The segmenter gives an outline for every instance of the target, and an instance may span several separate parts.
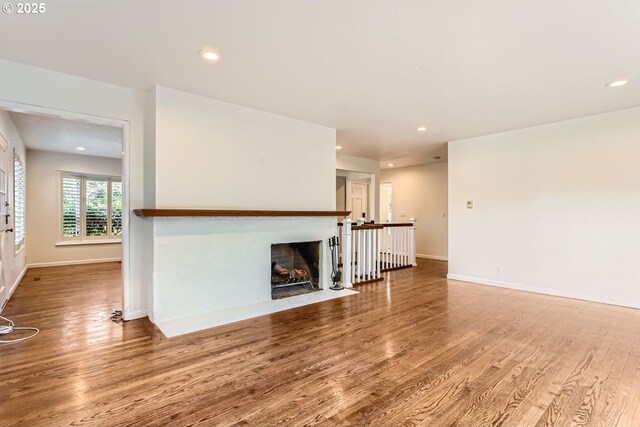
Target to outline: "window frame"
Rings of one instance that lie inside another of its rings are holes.
[[[14,254],[16,254],[26,246],[26,171],[24,162],[14,148],[13,153],[13,193],[14,241]],[[21,169],[21,193],[17,192],[18,177],[16,171],[16,164],[19,164]],[[19,193],[21,197],[22,216],[20,225],[18,222],[17,209],[18,203],[17,203]],[[18,236],[18,226],[20,226],[22,233],[22,238],[20,241],[16,240]]]
[[[59,217],[58,221],[59,229],[59,242],[62,244],[68,244],[97,243],[102,242],[107,243],[118,242],[122,242],[122,233],[118,235],[113,235],[112,230],[113,220],[112,215],[113,211],[112,206],[112,183],[117,182],[122,183],[122,177],[113,175],[106,175],[79,173],[60,171],[59,175],[59,192],[58,199],[59,207],[58,211]],[[107,234],[104,236],[87,236],[87,230],[86,212],[87,202],[86,198],[87,194],[86,188],[87,181],[103,181],[107,183]],[[64,178],[69,178],[80,179],[80,229],[81,231],[79,236],[65,236],[63,223],[64,215],[64,205],[63,201],[64,191],[64,187],[63,182]]]

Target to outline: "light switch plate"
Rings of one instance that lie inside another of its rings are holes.
[[[468,200],[467,203],[467,207],[468,209],[472,209],[473,207],[473,202],[472,200]]]

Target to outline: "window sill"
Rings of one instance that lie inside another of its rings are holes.
[[[55,245],[56,247],[61,246],[66,246],[87,245],[91,245],[114,244],[121,244],[123,240],[119,239],[96,239],[94,240],[73,240],[57,242]]]

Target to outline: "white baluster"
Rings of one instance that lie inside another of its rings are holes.
[[[399,227],[398,229],[397,227],[398,239],[398,266],[402,266],[403,261],[402,260],[402,246],[403,242],[402,235],[402,227]]]
[[[357,256],[358,260],[357,267],[357,282],[358,282],[362,281],[363,265],[363,251],[364,247],[363,242],[363,236],[364,238],[362,231],[364,230],[358,230],[358,241]]]
[[[377,247],[376,240],[377,232],[376,228],[371,230],[372,238],[372,246],[371,255],[372,259],[371,270],[371,278],[374,279],[376,278],[376,269],[377,271],[376,264],[377,259],[376,256],[376,251]]]
[[[382,251],[381,258],[382,264],[381,268],[387,268],[385,267],[386,261],[386,257],[387,249],[386,251],[387,246],[386,242],[387,230],[386,228],[383,228],[381,232],[382,233],[381,238]]]
[[[363,258],[362,265],[363,263],[362,274],[362,281],[366,280],[367,268],[367,263],[368,241],[368,230],[363,230]]]
[[[407,266],[411,265],[411,259],[410,254],[411,250],[410,233],[410,228],[412,227],[407,227],[406,230],[407,250],[407,256],[406,254],[407,260],[406,264]]]
[[[351,261],[352,265],[351,274],[351,282],[354,283],[356,282],[355,278],[356,270],[356,263],[357,259],[356,258],[357,234],[357,230],[353,230],[355,231],[352,231],[352,254]]]
[[[381,277],[380,273],[381,265],[381,254],[380,250],[381,240],[381,233],[384,229],[377,229],[376,232],[376,253],[375,251],[376,258],[375,256],[376,261],[375,266],[376,264],[376,276],[375,274],[376,279]]]
[[[343,219],[343,222],[341,239],[342,245],[342,281],[343,287],[348,288],[352,287],[352,259],[351,255],[352,251],[352,242],[351,219]]]
[[[409,259],[408,252],[408,227],[403,227],[403,266],[407,266],[409,264],[408,259]]]
[[[411,263],[409,259],[409,253],[411,249],[411,243],[409,240],[409,229],[410,231],[411,227],[406,227],[404,231],[407,241],[407,263],[406,261],[405,265],[410,265]]]
[[[397,231],[398,231],[398,237],[399,241],[398,250],[398,266],[403,266],[404,262],[403,257],[404,257],[403,253],[404,237],[403,235],[404,229],[403,227],[399,227]]]
[[[394,262],[395,264],[396,253],[395,248],[396,250],[396,231],[395,227],[391,227],[390,231],[391,233],[390,238],[391,236],[391,250],[388,252],[391,252],[391,259],[389,263],[389,268],[391,268],[395,267]]]
[[[393,234],[393,252],[392,250],[394,262],[393,263],[393,267],[397,267],[399,261],[399,257],[398,253],[399,249],[399,239],[398,228],[394,227],[392,232]]]
[[[370,233],[374,230],[367,230],[367,279],[371,280],[371,268],[373,265],[373,263],[371,259],[371,255],[373,254],[373,235]]]
[[[391,245],[391,229],[389,228],[385,230],[385,241],[386,239],[385,247],[386,257],[385,264],[385,268],[389,268],[390,263]]]
[[[369,234],[367,229],[363,230],[363,243],[364,247],[363,254],[363,266],[362,275],[363,273],[362,279],[363,281],[367,280],[368,266],[368,262],[369,240]]]
[[[398,250],[398,266],[403,266],[404,264],[404,259],[403,261],[404,256],[403,251],[404,253],[404,229],[403,227],[399,227],[397,231],[398,231],[398,237],[399,241]]]

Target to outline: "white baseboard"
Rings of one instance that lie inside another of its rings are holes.
[[[7,296],[6,301],[9,301],[14,292],[17,288],[20,282],[24,276],[28,268],[29,267],[25,265],[25,266],[14,282],[11,286],[8,292]],[[4,307],[3,307],[1,301],[0,303],[0,314],[1,314]]]
[[[25,266],[12,285],[12,286],[9,290],[7,298],[7,300],[10,299],[15,290],[26,273],[28,269],[28,265],[25,265]]]
[[[147,314],[144,310],[125,311],[123,314],[123,319],[127,321],[142,318],[147,316]]]
[[[640,301],[589,294],[577,291],[570,291],[513,283],[479,278],[454,274],[448,274],[447,279],[467,282],[522,291],[535,293],[559,297],[575,299],[624,307],[640,309]]]
[[[418,258],[425,259],[439,260],[444,261],[448,261],[448,257],[444,256],[431,255],[425,254],[416,254],[417,259]]]
[[[27,268],[38,268],[47,267],[62,266],[73,265],[92,264],[99,263],[116,262],[121,261],[121,257],[114,258],[93,259],[83,260],[79,260],[65,261],[42,263],[34,263],[28,264]]]

